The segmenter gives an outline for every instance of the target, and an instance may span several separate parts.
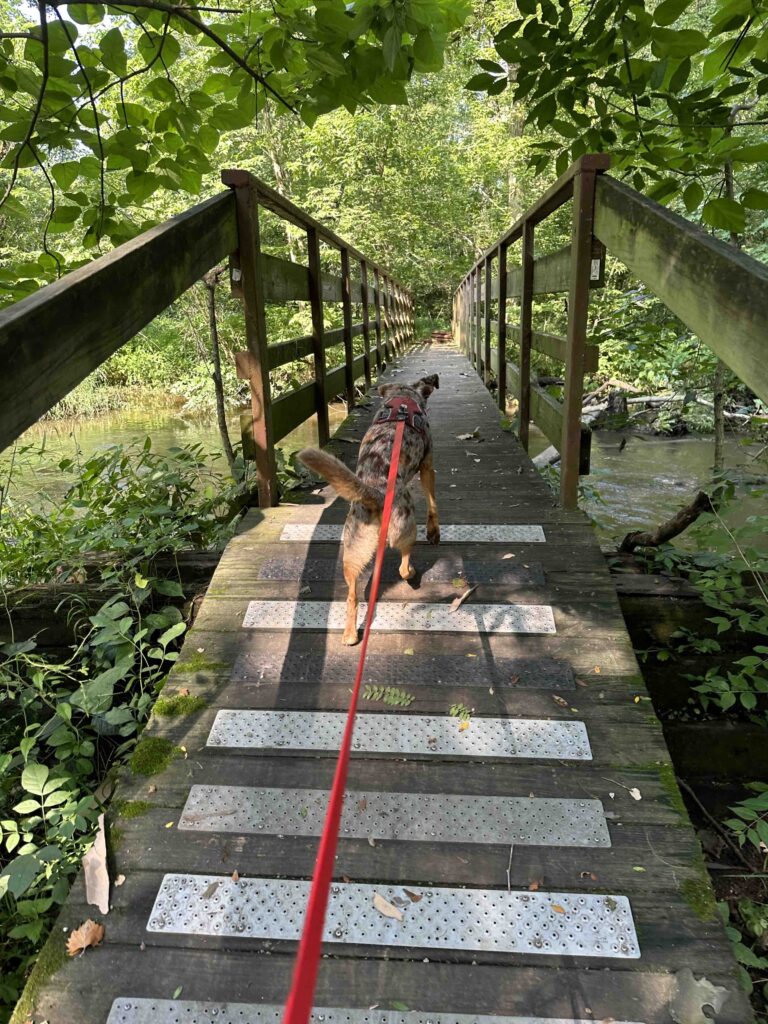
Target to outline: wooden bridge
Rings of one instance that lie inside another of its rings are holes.
[[[602,174],[605,159],[584,157],[474,268],[456,295],[454,329],[460,347],[412,345],[412,303],[408,292],[337,237],[249,176],[229,174],[231,191],[0,314],[0,355],[16,344],[14,403],[0,402],[4,444],[213,264],[237,248],[230,275],[244,301],[248,354],[238,361],[254,396],[244,435],[258,463],[261,508],[250,510],[222,559],[164,692],[201,697],[205,706],[182,719],[152,719],[110,811],[111,911],[105,918],[88,905],[80,878],[27,988],[23,1014],[53,1024],[270,1024],[281,1016],[358,652],[340,646],[338,605],[345,597],[338,554],[346,504],[321,488],[299,503],[277,504],[273,444],[313,412],[327,441],[327,401],[343,391],[352,412],[327,447],[352,466],[378,397],[355,406],[354,383],[388,362],[382,381],[407,382],[438,372],[441,386],[429,401],[442,535],[439,548],[418,544],[414,559],[422,577],[417,590],[400,580],[390,559],[372,636],[326,933],[314,1020],[328,1024],[691,1024],[696,992],[721,1024],[745,1024],[752,1019],[661,733],[635,660],[604,560],[586,518],[573,507],[586,444],[580,418],[589,282],[600,283],[604,242],[666,300],[687,322],[765,398],[767,376],[757,354],[758,328],[768,320],[768,277],[764,269]],[[263,204],[304,227],[309,265],[288,264],[260,250],[258,210]],[[313,336],[267,346],[264,304],[298,298],[312,303]],[[529,412],[563,452],[562,501],[543,483],[524,450]],[[568,252],[534,257],[534,226],[573,196],[574,232]],[[531,323],[531,295],[559,289],[570,293],[567,337],[536,334]],[[567,367],[564,408],[529,382],[530,347],[561,357]],[[291,396],[270,401],[269,367],[312,353],[315,379]],[[91,916],[106,925],[103,945],[63,964],[63,932]],[[59,323],[56,346],[65,359],[31,409],[24,399],[35,361],[53,364],[53,342],[31,328]],[[131,309],[132,269],[155,265],[159,254],[177,258],[172,276]],[[499,419],[513,380],[519,401],[521,445]],[[323,301],[343,304],[341,333],[324,332]],[[76,315],[84,294],[99,295],[92,328]],[[343,344],[345,363],[326,372],[324,352]],[[341,254],[338,276],[320,256],[321,241]],[[507,266],[507,249],[521,240],[521,271]],[[519,324],[506,325],[512,297],[520,299]],[[498,383],[496,403],[473,367]],[[455,612],[450,605],[470,586],[477,588]],[[119,275],[123,293],[103,289]],[[749,288],[749,312],[735,300]],[[698,282],[695,304],[684,280]],[[735,318],[714,319],[715,304]]]

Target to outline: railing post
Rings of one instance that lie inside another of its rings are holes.
[[[499,284],[498,310],[497,351],[498,360],[497,383],[497,399],[499,408],[502,413],[506,412],[506,391],[507,387],[506,370],[506,352],[507,330],[506,326],[507,306],[507,255],[508,247],[505,243],[501,243],[498,249],[497,268]]]
[[[562,439],[560,492],[562,505],[566,508],[577,508],[581,441],[581,427],[585,349],[587,332],[596,172],[590,167],[578,170],[574,178],[569,297]]]
[[[374,268],[374,321],[377,376],[381,373],[382,363],[382,327],[381,304],[381,277],[378,268]]]
[[[327,444],[330,436],[328,410],[326,391],[326,375],[324,333],[324,317],[322,287],[322,274],[320,256],[320,243],[317,229],[309,226],[307,233],[309,276],[309,290],[313,330],[312,337],[312,347],[315,377],[315,405],[318,427],[318,439],[321,446]]]
[[[278,495],[272,421],[265,302],[261,269],[261,254],[257,195],[248,171],[226,170],[222,174],[222,182],[234,190],[238,237],[238,251],[236,260],[230,260],[230,278],[233,294],[240,296],[243,302],[248,361],[247,375],[249,380],[251,396],[251,413],[243,419],[243,452],[252,451],[256,462],[259,507],[270,507],[278,504]]]
[[[347,408],[351,410],[355,403],[352,334],[352,315],[351,284],[349,252],[345,246],[340,249],[341,261],[342,301],[343,325],[343,340],[345,359],[345,385]]]
[[[484,348],[483,371],[483,379],[486,386],[490,383],[491,375],[491,320],[492,298],[492,257],[488,256],[485,261],[485,292],[484,315]]]
[[[478,375],[482,375],[481,360],[481,350],[483,333],[482,328],[482,302],[481,298],[482,290],[482,277],[479,264],[475,271],[475,364]]]
[[[529,440],[531,348],[532,344],[532,314],[534,255],[534,224],[529,220],[525,220],[522,230],[522,282],[520,307],[519,408],[518,412],[519,428],[519,439],[524,450],[528,452]]]
[[[368,390],[372,385],[371,365],[370,334],[369,307],[369,292],[367,263],[365,259],[360,260],[361,282],[361,294],[362,316],[364,348],[364,368],[366,387]]]

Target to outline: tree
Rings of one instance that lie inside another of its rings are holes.
[[[200,194],[206,174],[210,174],[221,135],[254,125],[268,103],[275,118],[299,116],[309,126],[321,115],[342,106],[354,113],[361,105],[406,103],[406,85],[414,73],[440,69],[448,33],[462,24],[467,12],[462,0],[361,0],[345,5],[342,0],[269,0],[244,0],[229,7],[178,5],[159,0],[92,3],[81,0],[38,0],[36,23],[4,9],[0,39],[2,177],[0,203],[7,217],[20,217],[30,196],[48,195],[41,233],[43,253],[38,261],[26,260],[19,274],[9,265],[0,284],[15,299],[88,257],[105,242],[118,245],[154,222],[150,200],[157,194]]]

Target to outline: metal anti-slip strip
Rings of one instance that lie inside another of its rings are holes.
[[[501,634],[554,634],[556,630],[552,608],[547,605],[525,604],[466,604],[452,612],[449,604],[397,602],[380,602],[376,608],[372,629],[381,632],[430,632]],[[303,630],[340,631],[345,628],[346,602],[257,600],[249,602],[242,627],[261,630]],[[367,609],[366,602],[359,605],[358,625],[363,623]]]
[[[541,525],[512,524],[440,524],[441,543],[543,543],[547,540]],[[342,540],[343,524],[301,523],[288,523],[283,527],[280,537],[280,541],[311,542],[334,542]],[[417,529],[417,541],[426,541],[426,526],[420,525]]]
[[[340,832],[341,837],[386,840],[571,847],[609,847],[611,842],[601,802],[597,800],[550,798],[471,796],[403,792],[351,791],[346,794]],[[327,790],[263,788],[216,785],[193,785],[177,827],[183,830],[303,836],[316,836],[322,832],[329,795]]]
[[[283,1005],[269,1004],[138,998],[118,998],[112,1004],[107,1024],[280,1024],[284,1009]],[[594,1018],[585,1019],[521,1016],[496,1016],[481,1014],[434,1013],[422,1011],[397,1011],[316,1007],[311,1016],[312,1024],[596,1024]],[[613,1024],[633,1024],[633,1022],[618,1021],[611,1018]]]
[[[511,892],[504,890],[378,886],[354,883],[334,883],[331,888],[323,939],[329,943],[439,949],[633,959],[641,955],[627,897],[553,892]],[[211,875],[165,874],[147,925],[148,931],[157,933],[296,941],[300,936],[310,885],[308,881],[266,878],[239,878]]]
[[[361,713],[356,716],[353,743],[353,750],[369,753],[408,755],[573,760],[591,760],[592,755],[585,725],[578,721],[556,721],[541,719],[472,718],[467,726],[454,717],[394,713]],[[336,752],[341,742],[347,715],[336,712],[250,710],[221,709],[217,713],[207,741],[208,746],[248,749],[325,750]]]

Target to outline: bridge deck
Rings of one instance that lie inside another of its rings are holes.
[[[363,700],[355,750],[317,999],[318,1020],[351,1024],[468,1022],[485,1013],[523,1024],[601,1021],[661,1024],[671,1021],[679,973],[687,968],[730,990],[718,1022],[745,1024],[751,1013],[737,987],[731,950],[716,915],[699,848],[681,800],[659,726],[640,676],[608,572],[586,518],[561,510],[512,436],[502,431],[492,399],[461,354],[441,347],[414,351],[385,375],[397,381],[439,371],[442,385],[430,400],[443,542],[439,548],[418,545],[415,561],[424,574],[418,591],[398,580],[390,558],[380,612],[391,628],[373,632],[365,682],[402,688],[414,697],[407,707]],[[191,716],[151,721],[147,734],[183,748],[161,773],[124,778],[111,825],[112,872],[126,880],[113,890],[104,943],[40,981],[34,1018],[56,1024],[277,1021],[288,981],[338,740],[338,714],[346,708],[358,653],[323,629],[329,602],[345,600],[334,539],[347,507],[326,490],[298,506],[251,512],[223,558],[165,691],[204,697],[207,707]],[[351,465],[372,412],[361,407],[348,420],[330,447]],[[64,926],[100,915],[85,903],[79,881],[64,912]],[[465,581],[478,587],[456,616],[458,630],[437,611],[465,589]],[[373,907],[376,892],[400,910],[403,921],[384,916]],[[467,727],[447,712],[458,702],[473,710]]]

